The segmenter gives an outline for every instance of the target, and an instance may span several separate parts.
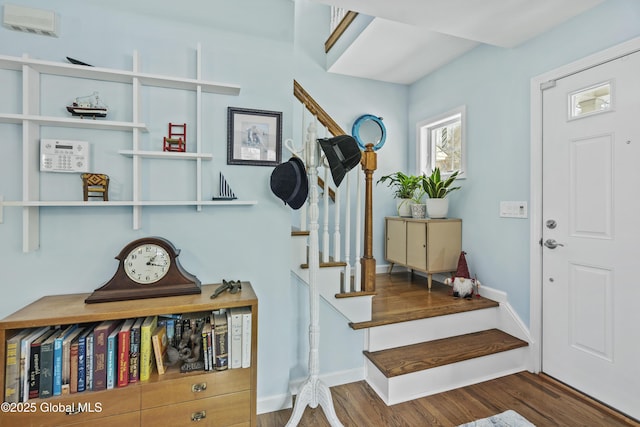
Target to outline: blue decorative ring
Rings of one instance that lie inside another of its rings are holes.
[[[361,149],[366,149],[366,145],[370,143],[362,140],[360,133],[360,126],[368,121],[373,121],[379,126],[380,130],[380,140],[373,146],[374,152],[381,148],[384,144],[386,139],[386,129],[382,121],[382,117],[375,116],[370,114],[366,114],[359,117],[354,123],[352,129],[352,135],[355,139]]]

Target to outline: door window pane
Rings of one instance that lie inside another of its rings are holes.
[[[588,115],[596,114],[610,110],[612,105],[612,97],[611,82],[607,82],[574,92],[569,95],[569,119],[573,119]]]

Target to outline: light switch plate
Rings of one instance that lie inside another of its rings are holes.
[[[509,218],[527,218],[528,214],[527,201],[500,201],[500,217]]]

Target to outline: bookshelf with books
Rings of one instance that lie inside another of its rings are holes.
[[[215,419],[215,425],[256,426],[257,336],[257,299],[250,283],[243,282],[242,291],[235,294],[225,293],[214,299],[210,298],[218,284],[203,285],[201,294],[93,304],[83,303],[88,294],[57,295],[44,297],[0,321],[0,360],[5,361],[4,369],[0,369],[0,380],[3,385],[3,401],[13,403],[17,410],[3,412],[1,426],[126,425],[131,426],[166,425],[186,425],[193,421],[203,421],[206,426]],[[235,364],[228,357],[223,367],[216,364],[215,316],[232,321],[237,313],[243,325],[225,326],[226,335],[222,341],[232,357],[235,348]],[[34,341],[40,345],[39,370],[21,372],[22,349],[31,348]],[[148,358],[151,362],[147,379],[142,379],[140,363]],[[33,379],[33,373],[40,373],[40,383],[24,382],[24,378]],[[150,332],[143,334],[143,326],[148,319]],[[26,405],[34,410],[18,410],[18,404]],[[241,338],[232,336],[234,326]],[[58,357],[55,350],[57,343],[59,347]],[[149,347],[143,342],[148,337]]]

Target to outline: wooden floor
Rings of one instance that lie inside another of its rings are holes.
[[[380,274],[376,276],[376,294],[373,298],[372,305],[372,321],[352,323],[351,328],[360,329],[388,324],[461,312],[497,306],[496,302],[483,298],[473,298],[469,300],[453,298],[450,293],[451,288],[440,283],[433,281],[431,293],[428,289],[426,277],[412,274],[407,272],[389,274]]]
[[[402,427],[455,426],[509,410],[514,410],[538,427],[553,426],[580,426],[597,427],[640,426],[640,424],[613,411],[587,398],[544,376],[525,372],[387,407],[365,381],[333,387],[331,391],[337,416],[345,427]],[[280,427],[286,424],[293,410],[287,409],[258,416],[258,427]],[[328,427],[329,423],[320,407],[313,409],[307,407],[298,427]]]
[[[331,388],[335,410],[344,427],[397,427],[455,426],[512,409],[519,413],[537,426],[582,426],[595,427],[640,426],[635,422],[545,376],[524,372],[391,406],[387,406],[364,380]],[[356,329],[495,306],[496,302],[483,298],[474,298],[470,300],[452,298],[448,286],[434,282],[429,293],[426,278],[401,271],[401,273],[376,275],[376,295],[373,299],[373,321],[351,324]],[[286,425],[293,409],[258,415],[258,427],[281,427]],[[320,407],[313,409],[307,407],[299,427],[324,427],[329,425]]]

